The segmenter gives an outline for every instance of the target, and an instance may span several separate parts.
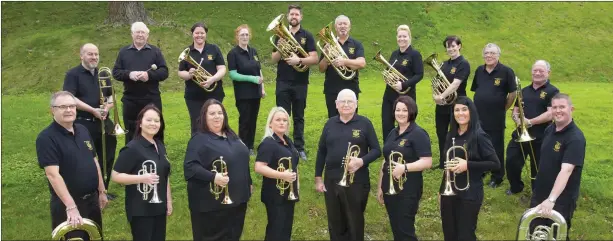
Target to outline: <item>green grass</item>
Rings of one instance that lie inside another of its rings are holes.
[[[613,124],[609,115],[613,101],[612,71],[609,66],[613,59],[607,50],[612,42],[613,17],[609,14],[613,8],[610,3],[479,3],[364,2],[344,3],[307,2],[303,4],[305,13],[304,27],[314,33],[340,14],[347,14],[353,23],[352,35],[365,44],[368,66],[361,74],[360,114],[371,118],[380,137],[380,107],[384,86],[371,58],[378,49],[370,45],[374,40],[381,44],[386,56],[395,48],[395,27],[404,23],[411,25],[414,45],[425,56],[434,51],[444,54],[440,41],[448,34],[459,34],[464,40],[463,54],[471,61],[474,70],[482,61],[480,55],[482,47],[490,41],[499,44],[503,51],[501,61],[514,69],[526,86],[528,82],[530,65],[537,59],[546,59],[551,62],[553,70],[551,78],[556,86],[573,97],[576,122],[584,132],[588,143],[580,199],[573,220],[572,239],[610,239],[613,235],[613,192],[610,188],[612,182]],[[37,165],[34,141],[37,135],[51,120],[47,107],[49,93],[61,88],[65,72],[78,64],[78,49],[84,42],[93,42],[99,46],[101,53],[101,66],[112,66],[119,48],[130,43],[129,27],[113,28],[102,25],[106,14],[106,2],[60,2],[56,3],[2,2],[2,219],[2,239],[46,239],[50,236],[49,192],[43,171]],[[160,24],[151,28],[150,42],[157,45],[159,41],[170,67],[170,78],[162,84],[164,113],[167,124],[167,146],[173,167],[174,214],[170,217],[167,232],[167,239],[191,239],[191,228],[182,163],[189,136],[189,119],[183,98],[183,83],[176,75],[176,55],[192,41],[188,31],[193,22],[203,20],[210,26],[209,42],[219,45],[225,54],[231,48],[234,27],[248,22],[254,30],[253,44],[262,54],[268,97],[263,100],[257,124],[263,127],[268,110],[274,105],[274,67],[269,62],[268,53],[271,47],[264,29],[274,16],[286,10],[286,3],[274,2],[240,3],[221,2],[213,3],[205,2],[191,3],[156,2],[145,4],[150,15]],[[301,202],[296,206],[293,239],[328,239],[324,197],[313,189],[314,160],[316,147],[326,114],[322,91],[323,75],[312,71],[306,114],[305,132],[307,153],[312,160],[301,163]],[[519,196],[507,197],[504,193],[507,182],[501,188],[494,190],[487,188],[477,231],[479,239],[514,239],[518,221],[527,204],[521,202]],[[436,197],[441,175],[440,171],[427,170],[424,179],[424,192],[416,222],[418,236],[423,239],[443,239]],[[385,210],[374,198],[378,172],[371,170],[372,190],[366,212],[366,234],[373,239],[391,239],[392,235]],[[122,187],[114,184],[109,188],[120,196],[104,212],[104,231],[107,239],[131,239],[125,216]],[[265,208],[259,201],[261,177],[253,173],[256,188],[248,209],[243,239],[263,239],[266,221]],[[428,74],[417,87],[420,112],[417,122],[431,134],[433,151],[437,146],[429,78]],[[229,112],[231,126],[237,130],[237,116],[231,84],[227,82],[225,106]],[[257,128],[256,143],[261,139],[262,129]],[[528,174],[524,172],[524,181],[528,183]],[[373,170],[381,164],[378,160],[373,166]],[[512,130],[507,129],[507,142]]]

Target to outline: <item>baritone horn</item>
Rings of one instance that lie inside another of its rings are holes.
[[[397,60],[394,63],[390,64],[381,54],[381,50],[379,50],[373,58],[373,60],[375,60],[383,64],[385,68],[382,72],[383,77],[386,84],[390,86],[393,89],[400,94],[404,94],[408,93],[411,88],[412,87],[408,87],[405,91],[400,91],[395,89],[395,85],[399,82],[403,82],[408,81],[408,78],[407,78],[403,75],[396,69],[392,66],[394,65]]]
[[[295,39],[288,29],[283,23],[283,21],[285,14],[280,14],[269,24],[266,30],[268,32],[272,32],[275,34],[270,37],[270,42],[281,55],[284,59],[295,55],[301,58],[306,58],[310,56]],[[297,71],[300,72],[304,72],[310,68],[307,65],[301,64],[291,66]],[[276,45],[274,39],[275,35],[279,37],[278,43]]]
[[[153,194],[151,199],[148,203],[162,203],[163,201],[159,199],[157,188],[158,184],[152,184],[140,183],[137,185],[137,189],[143,196],[143,200],[145,200],[149,199],[149,195],[153,190]],[[155,162],[151,160],[147,160],[142,163],[141,168],[138,172],[138,175],[153,174],[157,174],[157,170]]]
[[[178,58],[178,62],[186,61],[196,69],[192,78],[192,79],[197,85],[203,89],[208,92],[212,92],[216,88],[217,82],[215,82],[207,88],[203,86],[206,81],[213,76],[200,65],[204,59],[201,59],[200,63],[197,62],[189,55],[190,51],[190,47],[183,50]]]
[[[532,233],[530,233],[530,225],[533,220],[537,218],[547,218],[541,215],[534,207],[525,211],[520,220],[518,229],[516,237],[516,240],[566,240],[567,234],[567,223],[564,218],[558,211],[552,210],[552,215],[548,218],[553,221],[552,226],[541,225],[537,225]]]
[[[98,224],[92,220],[87,218],[82,218],[83,223],[73,228],[72,226],[68,221],[64,221],[53,230],[51,236],[52,234],[51,240],[71,240],[69,241],[84,240],[81,238],[72,238],[66,239],[65,235],[73,231],[81,230],[86,232],[90,240],[102,240],[102,232]]]
[[[341,58],[349,59],[348,57],[342,48],[342,46],[337,42],[337,38],[333,32],[334,22],[331,22],[318,32],[318,37],[319,39],[316,44],[317,46],[325,57],[342,79],[347,80],[353,79],[356,74],[356,70],[351,70],[348,66],[344,66],[337,67],[332,64],[334,60]],[[324,42],[322,47],[321,42]]]
[[[423,62],[434,69],[436,71],[436,75],[431,79],[432,90],[434,95],[440,95],[444,93],[447,88],[451,85],[449,81],[445,76],[441,69],[442,65],[438,63],[437,56],[438,54],[434,53],[425,60]],[[454,103],[457,97],[457,93],[455,91],[442,100],[444,101],[443,105],[448,105]]]
[[[351,145],[351,142],[348,142],[348,147],[346,155],[343,159],[343,163],[344,167],[342,179],[337,184],[344,187],[349,187],[349,183],[350,184],[352,184],[354,179],[355,173],[349,173],[348,166],[350,162],[350,158],[355,157],[356,159],[359,155],[360,151],[360,147],[357,145]],[[347,175],[350,175],[349,179],[350,179],[348,184],[347,178]]]
[[[403,155],[402,153],[396,151],[392,151],[389,156],[388,161],[389,159],[389,188],[387,193],[385,194],[390,195],[395,195],[399,193],[395,190],[394,183],[395,180],[398,184],[399,190],[401,191],[403,190],[403,186],[407,179],[407,175],[406,171],[400,178],[395,178],[392,174],[395,167],[392,163],[392,161],[396,162],[397,164],[395,165],[405,165],[406,161],[404,160]],[[398,156],[396,161],[394,161],[394,156]]]
[[[280,191],[280,195],[283,196],[286,190],[289,189],[288,200],[296,200],[298,199],[294,193],[293,182],[288,182],[281,179],[277,179],[277,183],[276,186],[279,190]],[[291,157],[283,157],[278,160],[278,166],[276,170],[279,172],[284,172],[286,171],[293,172],[292,166],[292,162]],[[284,162],[288,162],[286,166]]]
[[[456,177],[455,173],[451,174],[451,169],[450,171],[448,165],[453,164],[457,164],[455,153],[455,149],[458,149],[464,152],[464,156],[466,157],[466,161],[468,161],[468,153],[466,149],[462,146],[455,146],[455,138],[452,138],[452,146],[448,149],[446,153],[445,172],[445,187],[443,193],[440,195],[447,196],[452,196],[456,195],[452,188],[452,183],[457,190],[462,191],[467,190],[470,186],[469,172],[468,169],[466,170],[467,182],[466,186],[462,189],[457,186]],[[451,159],[449,158],[451,153]]]
[[[221,203],[222,204],[232,204],[233,202],[230,197],[228,189],[229,189],[229,183],[225,186],[221,186],[214,183],[214,181],[211,181],[210,186],[210,192],[214,195],[216,200],[219,200],[219,196],[223,193],[224,197]],[[217,160],[213,161],[212,166],[212,170],[210,171],[214,173],[215,176],[218,172],[224,176],[228,176],[228,172],[227,163],[223,160],[223,156],[220,156]]]

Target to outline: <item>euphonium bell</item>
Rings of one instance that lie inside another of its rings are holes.
[[[214,75],[211,74],[207,71],[197,62],[189,55],[190,51],[190,48],[187,48],[183,50],[178,58],[178,62],[180,63],[183,61],[185,61],[194,66],[196,70],[192,79],[199,87],[203,88],[206,92],[211,92],[216,88],[217,82],[212,83],[207,89],[203,86],[206,81]]]
[[[333,61],[337,59],[342,58],[348,59],[348,57],[342,48],[342,46],[337,42],[337,38],[333,32],[334,30],[334,22],[331,22],[318,32],[318,36],[319,40],[315,43],[327,60],[343,80],[351,80],[355,76],[357,72],[353,70],[346,66],[337,67],[332,65]],[[323,41],[323,46],[319,43]]]
[[[389,188],[387,193],[385,194],[390,195],[395,195],[399,193],[395,190],[394,183],[395,180],[398,184],[398,187],[401,192],[403,190],[403,186],[407,179],[406,173],[403,174],[399,179],[395,178],[392,174],[395,167],[392,163],[392,161],[393,161],[400,165],[404,165],[406,162],[403,158],[403,154],[399,152],[395,151],[392,151],[389,156],[388,160],[389,164],[389,170],[388,170],[390,178],[389,179]],[[397,160],[395,162],[394,160],[394,156],[398,156]]]
[[[427,58],[423,62],[434,69],[436,71],[436,75],[431,79],[432,89],[434,95],[440,95],[444,93],[447,88],[451,85],[449,81],[445,76],[441,69],[443,64],[439,64],[437,59],[437,55],[438,54],[434,53]],[[444,99],[443,100],[443,105],[448,105],[454,103],[457,97],[457,93],[453,92]]]
[[[281,54],[282,58],[289,58],[294,54],[300,58],[305,58],[309,57],[309,55],[296,40],[285,25],[284,26],[283,21],[285,14],[280,14],[269,24],[266,30],[268,32],[272,32],[275,34],[270,37],[270,42],[277,50]],[[297,71],[300,72],[304,72],[309,69],[309,66],[301,64],[291,66]],[[275,35],[279,37],[279,42],[275,45],[274,37]]]
[[[385,82],[393,89],[400,94],[404,94],[408,93],[411,88],[412,87],[408,87],[405,91],[399,91],[394,88],[394,87],[397,83],[398,82],[404,82],[409,80],[397,70],[392,66],[396,63],[395,62],[391,64],[381,55],[381,50],[379,50],[372,59],[384,64],[385,69],[381,71]]]
[[[550,218],[553,222],[552,226],[539,225],[535,227],[534,231],[530,234],[530,225],[533,220],[537,218],[546,218],[536,211],[536,208],[532,208],[525,211],[520,220],[518,229],[516,237],[516,240],[566,240],[567,234],[567,223],[564,218],[558,211],[552,210],[552,214]]]
[[[359,155],[360,151],[360,147],[357,145],[351,145],[351,142],[348,142],[348,147],[346,155],[343,159],[343,163],[344,167],[342,179],[337,184],[344,187],[349,187],[349,183],[350,184],[352,184],[354,179],[355,173],[349,173],[348,166],[350,162],[351,157],[353,157],[357,158]],[[349,175],[349,182],[347,180],[347,175]]]
[[[221,203],[222,204],[231,204],[234,202],[230,199],[229,190],[228,192],[229,187],[229,183],[224,187],[218,185],[213,182],[215,181],[211,181],[210,186],[210,192],[215,195],[215,199],[218,200],[220,195],[223,193],[224,197]],[[215,176],[218,172],[225,176],[228,172],[227,163],[223,160],[223,156],[220,156],[220,158],[212,162],[212,168],[211,173],[212,171]]]
[[[467,168],[466,172],[467,178],[467,185],[463,188],[458,188],[456,181],[456,175],[457,174],[453,173],[453,179],[451,172],[448,168],[450,168],[446,165],[454,163],[456,158],[455,153],[455,149],[458,149],[464,152],[464,156],[466,157],[466,161],[468,161],[468,153],[466,149],[462,146],[455,146],[455,138],[452,138],[452,146],[448,149],[446,153],[445,172],[445,185],[443,193],[440,195],[447,196],[452,196],[456,195],[452,188],[451,182],[458,191],[463,191],[469,188],[470,186],[469,172]],[[450,153],[453,156],[450,160]]]
[[[73,231],[80,230],[84,231],[88,234],[89,240],[102,240],[102,232],[98,224],[92,220],[87,218],[83,218],[83,224],[78,225],[73,228],[71,224],[67,221],[62,222],[62,223],[53,229],[52,234],[52,240],[84,240],[80,238],[76,238],[66,239],[65,235]]]
[[[147,200],[148,199],[148,195],[153,191],[153,195],[149,203],[162,203],[163,201],[159,199],[157,188],[157,184],[152,184],[140,183],[137,185],[137,189],[143,196],[143,200]],[[138,175],[153,174],[157,174],[156,163],[151,160],[147,160],[142,163],[141,168],[138,172]]]
[[[277,179],[277,182],[276,187],[279,189],[281,197],[283,194],[284,196],[285,190],[289,189],[290,191],[288,195],[288,200],[296,200],[298,199],[294,192],[293,183],[294,182],[288,182],[281,179]],[[286,170],[293,173],[291,157],[283,157],[278,160],[278,164],[277,171],[280,172],[285,172]],[[286,169],[286,165],[282,162],[287,161],[287,167]]]

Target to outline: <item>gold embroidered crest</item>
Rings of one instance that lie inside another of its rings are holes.
[[[303,45],[307,44],[306,43],[306,38],[302,37],[300,43]]]
[[[407,66],[408,62],[408,60],[406,59],[404,59],[401,64],[403,65],[401,66]]]
[[[360,130],[358,129],[354,129],[353,128],[352,133],[353,138],[359,138],[360,136]]]
[[[400,144],[399,142],[399,146],[402,146],[400,147],[404,146],[407,140],[408,139],[401,139]]]
[[[258,56],[256,55],[254,55],[254,59],[255,61],[259,61]]]
[[[355,48],[353,47],[351,47],[348,49],[349,53],[350,54],[354,54],[355,52]]]
[[[540,96],[541,99],[545,99],[545,98],[547,94],[545,91],[541,91]]]
[[[208,60],[213,60],[213,55],[208,55]]]
[[[553,149],[555,152],[559,152],[561,147],[561,143],[558,141],[556,141],[556,142]]]
[[[501,80],[501,78],[495,78],[494,81],[494,85],[496,86],[500,86]]]
[[[455,74],[456,71],[456,67],[452,67],[450,71],[451,74]]]
[[[92,146],[90,142],[91,141],[84,141],[84,142],[90,151],[93,150]]]

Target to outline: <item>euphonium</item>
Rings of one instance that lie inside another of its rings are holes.
[[[138,184],[137,185],[137,189],[143,196],[143,200],[145,200],[149,199],[149,195],[153,190],[153,195],[149,203],[162,203],[163,201],[159,199],[157,188],[157,184],[152,184],[140,183]],[[142,163],[141,168],[138,172],[138,175],[153,174],[157,174],[157,170],[155,162],[151,160],[147,160]]]
[[[518,134],[518,138],[514,141],[519,142],[526,142],[534,140],[535,138],[531,136],[530,135],[527,129],[527,125],[524,120],[525,120],[525,117],[523,109],[523,96],[520,81],[518,77],[515,78],[515,79],[517,87],[516,101],[518,106],[519,116],[518,116],[520,123],[518,127],[520,132]]]
[[[102,233],[100,229],[99,225],[92,220],[91,219],[83,218],[83,224],[78,225],[73,228],[71,224],[67,221],[65,221],[56,227],[52,232],[52,240],[66,240],[65,235],[73,231],[80,230],[84,231],[88,234],[89,240],[102,240]],[[73,238],[67,240],[83,240],[80,238]]]
[[[563,216],[558,212],[552,209],[552,214],[550,218],[554,222],[550,227],[543,225],[539,225],[535,227],[534,231],[530,234],[530,225],[533,220],[537,218],[546,218],[536,211],[536,208],[532,208],[525,211],[520,220],[518,229],[516,237],[516,240],[566,240],[567,235],[567,224]]]
[[[397,193],[394,186],[394,181],[398,182],[398,186],[400,191],[404,190],[403,189],[403,186],[407,179],[406,174],[405,172],[399,179],[395,178],[392,174],[395,167],[392,165],[392,161],[394,161],[394,156],[398,156],[396,163],[400,165],[404,165],[406,162],[403,157],[403,154],[399,152],[393,151],[391,151],[391,152],[388,159],[389,159],[389,188],[387,193],[385,194],[389,195],[393,195],[397,194]]]
[[[277,179],[277,183],[276,186],[279,190],[280,191],[280,195],[284,195],[285,190],[289,189],[290,191],[288,196],[288,200],[297,200],[297,198],[294,192],[293,186],[293,182],[288,182],[281,179]],[[283,157],[278,160],[278,166],[276,170],[279,172],[285,172],[286,170],[293,173],[291,157]],[[287,167],[286,169],[286,165],[284,165],[283,161],[287,161]]]
[[[283,21],[285,14],[281,14],[274,19],[267,27],[266,31],[271,32],[275,34],[270,37],[270,42],[277,50],[281,54],[282,58],[289,58],[294,54],[300,58],[306,58],[310,56],[308,54],[295,39],[288,29],[283,23]],[[296,71],[301,72],[305,72],[309,67],[303,64],[300,64],[292,66]],[[274,37],[275,35],[279,37],[279,42],[275,45]]]
[[[346,155],[343,159],[343,163],[344,167],[342,179],[337,184],[344,187],[349,187],[349,184],[351,184],[352,184],[354,179],[355,173],[349,173],[348,166],[350,162],[350,158],[353,157],[358,157],[360,152],[360,147],[357,145],[351,145],[351,142],[348,142],[348,147]],[[348,184],[347,179],[347,175],[350,175],[350,180]]]
[[[383,64],[386,69],[382,70],[382,74],[385,82],[400,94],[404,94],[408,93],[411,88],[412,87],[408,87],[406,90],[402,91],[396,90],[394,86],[399,82],[409,81],[408,80],[408,79],[397,70],[393,66],[395,62],[391,64],[389,64],[389,62],[385,60],[381,54],[381,50],[379,50],[373,58],[373,60],[375,60]]]
[[[211,181],[210,186],[210,192],[215,195],[215,199],[218,200],[220,195],[224,192],[224,198],[221,203],[224,204],[232,204],[233,202],[230,198],[229,191],[228,193],[229,183],[224,187],[218,185],[213,182],[215,181]],[[212,171],[215,176],[218,172],[225,176],[228,174],[228,170],[227,165],[225,161],[223,161],[223,156],[220,156],[220,158],[212,162],[212,168],[211,173]]]
[[[192,79],[196,84],[205,90],[205,91],[210,92],[214,90],[217,84],[217,82],[212,83],[207,89],[203,86],[205,82],[206,81],[213,76],[207,71],[189,55],[190,51],[190,48],[187,48],[183,50],[178,58],[178,62],[186,61],[191,65],[196,67],[196,70]]]
[[[445,76],[441,69],[442,65],[438,63],[437,59],[437,55],[438,54],[434,53],[425,60],[423,62],[431,67],[436,71],[436,75],[431,79],[433,94],[436,95],[440,95],[445,92],[445,91],[450,85],[450,83]],[[454,103],[457,97],[457,93],[453,92],[444,99],[443,98],[444,104],[442,105],[448,105]]]
[[[356,75],[356,71],[351,69],[346,66],[337,67],[332,64],[334,60],[341,58],[349,59],[348,57],[342,48],[342,46],[337,42],[337,38],[333,32],[333,21],[318,32],[319,39],[316,44],[329,63],[336,71],[342,79],[347,80],[351,80]],[[323,47],[319,42],[323,41]]]
[[[458,188],[456,181],[456,175],[457,174],[453,173],[453,179],[451,172],[448,168],[447,165],[455,161],[456,157],[455,156],[455,149],[459,149],[464,152],[464,156],[466,157],[466,161],[468,161],[468,153],[466,149],[462,146],[455,146],[455,138],[452,138],[452,146],[448,150],[446,154],[445,171],[445,185],[444,192],[440,195],[447,196],[452,196],[457,194],[452,190],[451,182],[458,191],[463,191],[469,188],[470,186],[469,172],[468,169],[466,170],[467,182],[466,186],[462,189]],[[452,158],[450,160],[450,154],[452,154]]]

